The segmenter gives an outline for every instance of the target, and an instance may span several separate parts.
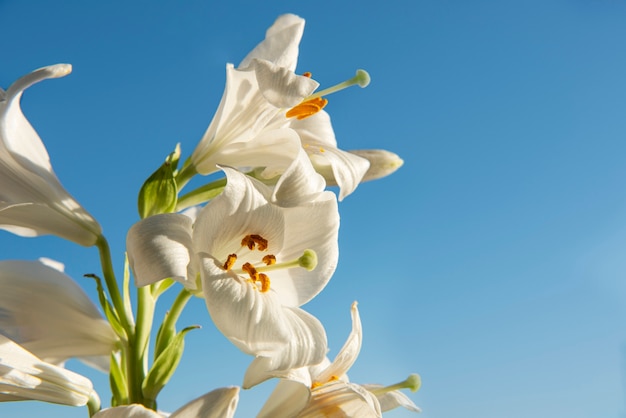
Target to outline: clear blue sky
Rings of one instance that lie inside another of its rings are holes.
[[[350,329],[349,304],[358,299],[364,327],[364,348],[349,377],[355,382],[393,383],[413,372],[422,374],[423,388],[411,398],[424,409],[421,417],[540,418],[625,417],[626,319],[626,2],[616,0],[588,1],[442,1],[180,2],[59,2],[0,0],[0,85],[6,88],[14,79],[43,65],[71,62],[74,73],[62,79],[45,81],[29,89],[22,100],[24,112],[43,138],[62,184],[101,222],[121,268],[126,230],[136,221],[135,197],[140,185],[178,141],[188,156],[206,128],[224,90],[225,62],[239,63],[280,13],[293,12],[307,19],[298,72],[310,71],[325,87],[350,77],[356,68],[367,68],[373,79],[367,90],[355,88],[332,96],[328,105],[339,143],[344,149],[385,148],[401,154],[406,163],[393,177],[362,185],[341,204],[340,267],[324,292],[305,307],[326,325],[332,357],[342,345]],[[160,407],[169,411],[218,386],[240,384],[249,360],[214,330],[202,301],[195,300],[180,324],[201,324],[204,328],[189,335],[186,354],[170,386],[162,394]],[[49,257],[64,262],[68,273],[76,278],[99,269],[96,250],[82,248],[55,238],[27,239],[0,232],[1,259]],[[86,417],[86,410],[24,403],[0,405],[0,415]],[[255,414],[271,384],[242,394],[238,418]],[[69,367],[90,374],[107,404],[107,378],[70,361]],[[408,417],[412,414],[396,411],[389,417]],[[91,281],[83,285],[92,294]]]

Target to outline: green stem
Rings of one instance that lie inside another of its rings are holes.
[[[193,295],[187,289],[183,288],[176,298],[170,309],[169,313],[166,317],[163,323],[164,328],[174,327],[176,323],[187,303]]]
[[[101,402],[96,392],[94,391],[91,395],[87,403],[89,417],[91,417],[101,410]]]
[[[147,356],[149,340],[151,332],[154,312],[155,302],[149,286],[145,286],[137,288],[137,305],[136,324],[134,337],[131,343],[131,354],[129,371],[130,373],[132,368],[132,380],[129,375],[129,383],[130,399],[131,403],[140,403],[144,404],[145,400],[142,393],[142,384],[147,372]]]
[[[129,336],[132,335],[132,326],[126,314],[123,301],[114,272],[112,265],[112,260],[109,246],[106,239],[103,235],[99,235],[96,245],[99,251],[102,268],[106,286],[112,301],[113,306],[120,320],[122,326]]]
[[[178,200],[175,211],[177,212],[187,208],[207,201],[218,195],[226,185],[227,182],[225,178],[221,178],[196,189],[178,198]]]
[[[175,178],[176,183],[178,191],[182,190],[184,187],[197,172],[194,165],[192,164],[190,159],[187,159],[181,169],[177,174]]]

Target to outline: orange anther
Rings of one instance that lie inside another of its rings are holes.
[[[264,293],[270,290],[270,280],[268,276],[262,273],[261,272],[258,276],[258,281],[262,282],[261,283],[261,292]]]
[[[232,268],[235,263],[237,259],[237,255],[235,254],[229,254],[226,261],[223,266],[223,269],[228,271],[229,270]]]
[[[255,268],[251,263],[247,262],[242,266],[242,270],[247,273],[253,281],[255,281],[259,280],[259,274]]]
[[[276,263],[276,257],[270,253],[262,258],[262,260],[267,266],[272,265]]]
[[[312,73],[310,72],[304,72],[302,75],[305,77],[310,78],[312,77]]]
[[[263,251],[267,249],[268,245],[268,241],[261,236],[259,235],[250,235],[251,239],[258,245],[258,249],[259,251]]]
[[[251,250],[255,249],[255,246],[258,245],[258,251],[262,251],[266,250],[268,245],[268,241],[259,235],[253,234],[251,235],[246,235],[242,240],[240,245],[248,247]]]
[[[299,120],[304,119],[313,115],[317,113],[324,108],[328,104],[328,100],[324,98],[319,97],[317,98],[311,99],[303,102],[295,106],[288,111],[287,110],[286,117],[288,118],[295,117]]]

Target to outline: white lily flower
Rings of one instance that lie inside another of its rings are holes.
[[[37,70],[19,79],[5,91],[0,88],[0,228],[22,236],[35,236],[53,234],[85,246],[93,246],[101,233],[100,226],[89,213],[72,198],[59,182],[51,167],[48,154],[41,140],[22,112],[20,106],[20,99],[24,90],[33,84],[44,79],[62,77],[71,72],[71,66],[67,64],[58,64]]]
[[[321,98],[321,94],[328,94],[354,84],[367,85],[370,77],[361,69],[352,80],[318,93],[312,94],[319,84],[311,79],[309,74],[300,77],[294,73],[298,55],[298,47],[304,28],[304,20],[294,15],[288,14],[279,17],[267,31],[265,40],[255,47],[235,70],[231,64],[227,65],[227,83],[222,100],[214,118],[205,134],[193,153],[191,159],[196,171],[202,174],[209,174],[215,171],[217,164],[239,167],[263,167],[263,178],[271,178],[281,173],[296,156],[298,147],[304,147],[317,170],[340,187],[340,200],[352,193],[368,170],[369,164],[368,160],[339,149],[328,115],[321,110],[328,101]]]
[[[233,418],[238,401],[239,391],[239,387],[227,387],[214,390],[192,401],[180,408],[169,416],[169,418]],[[141,405],[135,404],[105,409],[95,414],[93,418],[161,418],[166,417],[169,415],[160,414]]]
[[[46,362],[58,364],[72,357],[77,357],[91,365],[106,369],[112,352],[118,339],[107,321],[103,319],[98,310],[81,288],[69,277],[62,272],[40,261],[0,261],[0,334],[7,336]]]
[[[44,362],[8,338],[0,334],[0,401],[35,400],[74,406],[83,406],[95,395],[91,381],[83,376],[57,366]]]
[[[416,390],[419,386],[419,376],[413,375],[400,384],[388,387],[373,385],[360,385],[349,382],[346,373],[358,357],[362,342],[362,328],[356,302],[351,306],[352,328],[350,335],[332,363],[327,359],[319,364],[293,373],[298,379],[280,381],[257,417],[261,418],[314,417],[320,416],[339,417],[368,417],[377,418],[382,416],[382,412],[401,406],[416,413],[421,410],[407,397],[397,389],[406,388]]]
[[[223,193],[211,201],[201,210],[191,231],[182,214],[157,215],[143,220],[131,228],[127,239],[129,258],[134,261],[134,274],[150,276],[150,281],[142,277],[139,281],[146,284],[169,277],[177,278],[190,288],[194,288],[196,272],[200,273],[203,294],[213,320],[220,331],[243,351],[256,357],[243,380],[245,389],[270,377],[288,375],[291,369],[321,362],[326,352],[326,338],[323,328],[317,319],[298,308],[320,292],[334,273],[338,257],[338,236],[339,218],[336,198],[333,193],[324,191],[325,184],[322,177],[314,171],[305,153],[301,149],[297,158],[281,177],[273,189],[232,168],[224,168],[228,181]],[[149,260],[155,260],[150,273],[150,262],[138,260],[155,251]],[[183,254],[186,247],[189,255],[169,258],[167,252]],[[191,232],[191,249],[185,244]],[[180,278],[186,272],[188,277]]]

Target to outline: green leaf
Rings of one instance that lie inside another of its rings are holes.
[[[118,357],[112,353],[110,361],[110,372],[109,376],[112,393],[112,406],[123,405],[128,403],[128,389],[126,379],[119,362]]]
[[[167,383],[176,369],[182,356],[184,349],[184,338],[186,333],[193,329],[197,329],[200,326],[191,326],[182,330],[173,338],[168,346],[161,353],[156,360],[142,384],[142,391],[145,398],[150,400],[155,401],[158,394]]]
[[[101,278],[94,274],[85,274],[84,277],[91,278],[95,280],[96,284],[99,302],[104,312],[106,318],[116,334],[121,338],[127,338],[126,333],[121,324],[118,316],[116,312],[113,308],[108,299],[106,293],[102,284]]]
[[[139,193],[138,200],[138,208],[139,214],[142,219],[157,214],[174,212],[177,203],[178,195],[178,190],[174,175],[180,156],[180,146],[177,145],[175,151],[168,156],[163,164],[144,183]]]

